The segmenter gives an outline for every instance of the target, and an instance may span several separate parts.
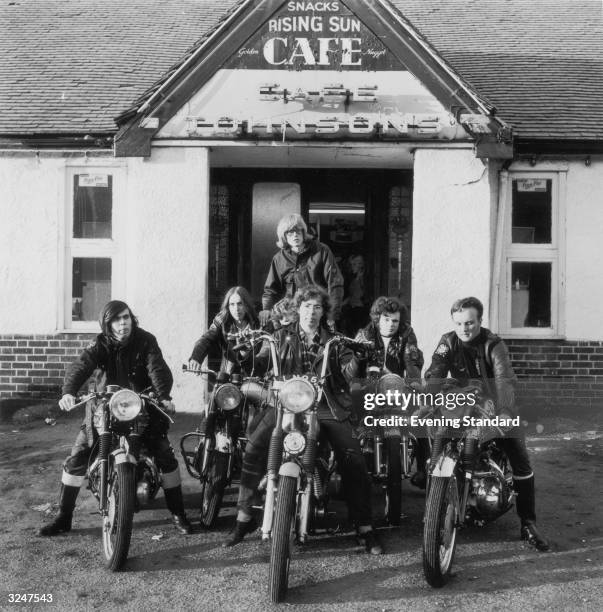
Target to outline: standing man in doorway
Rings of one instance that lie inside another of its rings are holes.
[[[323,288],[328,293],[332,307],[332,321],[339,320],[344,288],[344,281],[341,272],[329,247],[310,237],[306,223],[299,214],[290,214],[283,217],[277,225],[277,246],[281,249],[273,257],[265,283],[262,298],[262,310],[259,315],[261,324],[266,325],[269,319],[271,310],[280,299],[293,297],[298,289],[313,285]]]

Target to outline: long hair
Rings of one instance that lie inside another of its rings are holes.
[[[103,308],[99,316],[99,323],[103,334],[108,337],[112,337],[112,333],[110,327],[111,322],[118,314],[127,309],[129,311],[132,322],[132,333],[138,326],[138,320],[127,303],[119,300],[111,300]]]
[[[304,242],[306,242],[308,238],[308,229],[306,224],[300,214],[290,214],[281,218],[277,226],[277,246],[282,249],[286,249],[289,248],[286,238],[286,232],[298,227],[302,229]]]
[[[248,291],[243,286],[232,286],[226,293],[222,302],[218,315],[224,322],[232,320],[232,317],[229,310],[229,301],[232,296],[236,294],[240,297],[243,303],[245,311],[245,316],[253,328],[259,327],[259,319],[254,307],[252,299]]]
[[[395,297],[379,296],[373,303],[370,310],[370,317],[373,324],[378,325],[381,314],[393,314],[400,311],[400,329],[403,329],[408,322],[409,317],[407,308]]]

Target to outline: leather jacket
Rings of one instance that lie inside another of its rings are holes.
[[[349,348],[341,345],[330,351],[329,363],[327,367],[327,378],[324,386],[323,401],[335,420],[343,421],[349,418],[352,405],[349,384],[358,374],[360,368],[358,359]],[[276,339],[280,358],[281,373],[285,376],[312,374],[319,375],[322,367],[325,344],[334,334],[324,327],[319,328],[320,341],[320,348],[311,365],[311,372],[305,371],[303,352],[303,341],[298,322],[277,331],[274,335]],[[269,345],[264,345],[258,355],[257,360],[267,364],[269,356]]]
[[[276,302],[285,297],[292,297],[297,289],[310,285],[316,285],[323,288],[328,292],[331,302],[333,319],[338,319],[343,297],[344,279],[329,247],[315,240],[308,240],[305,250],[298,254],[294,253],[288,248],[282,249],[273,257],[265,283],[262,299],[262,310],[270,310]]]
[[[375,348],[369,353],[368,365],[386,369],[393,373],[403,377],[407,376],[419,380],[424,362],[422,352],[418,349],[416,336],[412,327],[401,323],[401,328],[391,338],[388,347],[387,354],[384,354],[384,344],[380,334],[378,326],[371,322],[369,325],[359,331],[356,336],[356,340],[363,342],[372,342]]]
[[[514,390],[517,380],[511,364],[507,348],[502,339],[489,330],[482,327],[477,337],[469,343],[462,343],[455,332],[450,332],[442,336],[433,355],[431,365],[425,374],[430,390],[434,391],[439,384],[437,379],[444,379],[449,374],[460,381],[461,386],[467,385],[470,379],[481,379],[485,385],[489,395],[495,399],[498,413],[507,412],[513,415],[517,413]]]
[[[97,369],[106,385],[114,384],[140,392],[151,386],[160,400],[169,400],[173,381],[172,374],[163,357],[155,336],[142,329],[135,326],[126,344],[121,344],[100,333],[94,342],[90,344],[68,368],[63,385],[63,394],[76,395],[82,386]]]
[[[228,334],[238,331],[236,326],[229,315],[225,316],[220,313],[213,320],[209,328],[195,344],[190,358],[195,360],[201,364],[204,360],[212,348],[217,348],[222,352],[221,370],[230,373],[242,373],[249,375],[255,367],[254,359],[252,353],[247,351],[243,354],[240,352],[235,353],[232,349],[237,343],[228,339]]]

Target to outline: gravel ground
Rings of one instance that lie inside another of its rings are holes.
[[[380,530],[386,553],[378,558],[365,555],[351,534],[317,537],[295,551],[291,566],[287,603],[277,606],[292,610],[367,611],[412,610],[603,610],[603,485],[600,477],[603,466],[603,427],[598,423],[559,419],[545,424],[544,433],[528,438],[537,477],[539,523],[553,542],[552,552],[540,555],[519,540],[519,524],[513,511],[484,528],[461,531],[452,581],[442,589],[431,589],[422,578],[421,543],[423,493],[405,483],[404,518],[401,528]],[[84,489],[79,499],[72,533],[52,538],[39,538],[34,533],[55,511],[61,465],[76,434],[80,422],[73,415],[50,427],[41,420],[0,425],[0,610],[129,610],[152,609],[191,610],[264,610],[269,607],[267,591],[269,548],[255,533],[233,550],[221,547],[233,525],[236,490],[231,490],[215,530],[201,531],[198,524],[199,485],[187,475],[184,479],[185,503],[197,530],[190,536],[180,536],[170,524],[162,495],[136,516],[130,554],[125,571],[113,574],[104,569],[96,500]],[[52,594],[52,603],[9,604],[9,593]],[[170,438],[176,445],[181,434],[195,427],[193,417],[184,414],[172,431]],[[380,498],[375,496],[375,513],[382,512]]]

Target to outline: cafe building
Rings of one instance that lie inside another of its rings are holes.
[[[559,406],[596,407],[603,394],[603,321],[601,316],[603,253],[599,231],[603,224],[603,29],[599,2],[346,0],[318,1],[241,0],[107,1],[7,3],[0,10],[9,29],[2,46],[0,140],[1,213],[0,390],[3,399],[56,398],[65,367],[98,332],[98,311],[110,298],[128,301],[143,327],[156,335],[175,376],[174,397],[179,410],[195,410],[200,406],[198,382],[178,372],[231,285],[244,285],[258,304],[276,241],[276,223],[285,213],[301,213],[313,234],[332,249],[346,280],[346,298],[366,308],[378,295],[396,295],[406,304],[427,363],[441,334],[450,329],[449,306],[456,298],[473,294],[485,302],[484,324],[506,339],[519,380],[523,408],[540,411]]]

